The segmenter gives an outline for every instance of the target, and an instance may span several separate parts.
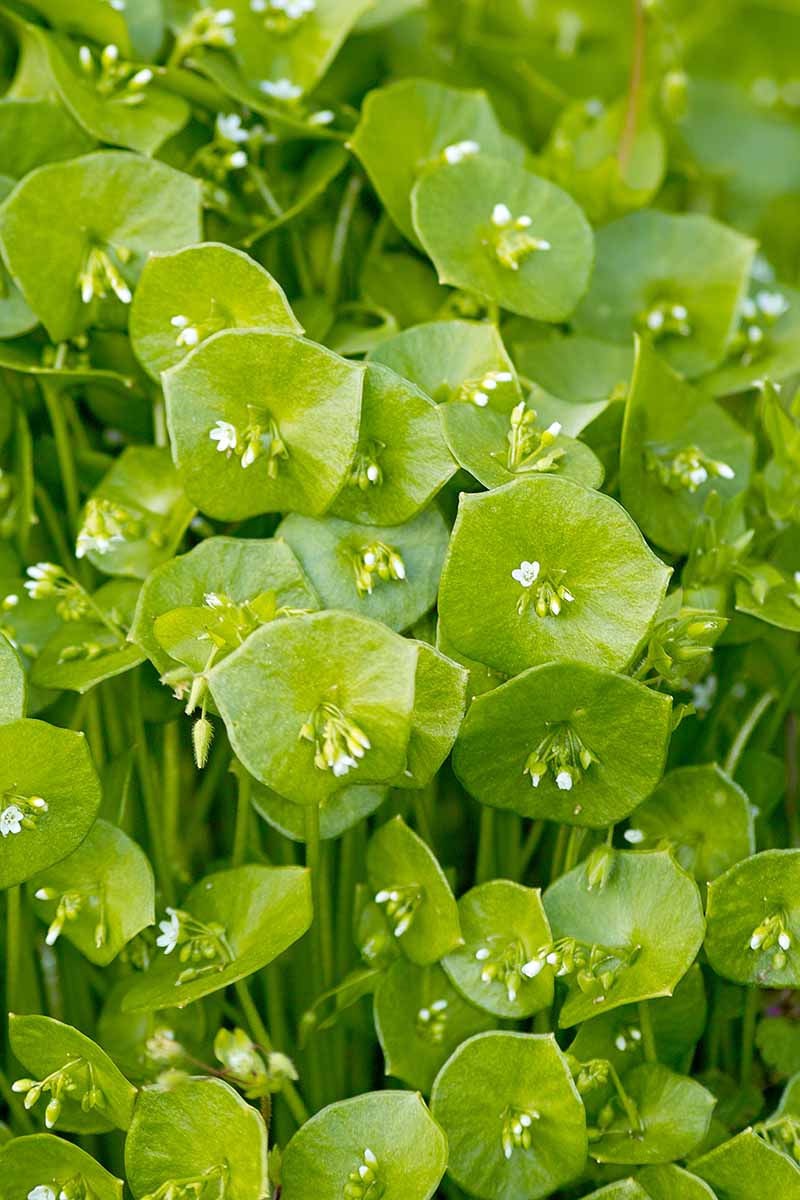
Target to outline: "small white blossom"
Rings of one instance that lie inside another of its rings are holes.
[[[723,462],[718,462],[716,466],[718,476],[728,480],[735,478],[735,471],[727,464]]]
[[[781,932],[779,935],[778,940],[779,947],[784,951],[788,951],[791,946],[791,938],[789,934],[785,932]]]
[[[536,978],[543,968],[544,964],[543,960],[536,958],[522,965],[521,970],[522,973],[526,978],[531,979]]]
[[[139,87],[145,86],[153,80],[153,71],[149,68],[142,68],[133,75],[129,84]]]
[[[523,560],[520,564],[520,566],[511,572],[512,578],[524,588],[530,588],[537,579],[540,571],[540,565],[538,561],[533,561]]]
[[[557,787],[561,790],[570,791],[573,786],[573,782],[572,775],[566,771],[560,771],[556,777],[556,781]]]
[[[24,815],[23,811],[17,805],[13,804],[6,807],[0,814],[0,834],[4,839],[10,834],[17,834],[21,832]]]
[[[176,909],[167,907],[168,920],[159,921],[159,927],[162,932],[156,939],[156,945],[164,949],[164,954],[170,954],[177,946],[181,931],[181,921]]]
[[[209,436],[211,440],[217,443],[217,450],[220,452],[229,453],[236,449],[238,436],[235,426],[229,422],[218,420],[210,431]]]
[[[643,842],[645,838],[645,834],[642,830],[634,828],[630,828],[623,833],[624,840],[633,845],[639,844]]]
[[[225,114],[219,113],[216,122],[217,131],[223,139],[238,144],[247,142],[250,136],[248,130],[243,128],[241,116],[237,113]]]
[[[245,151],[241,150],[238,150],[229,155],[228,162],[231,168],[236,169],[243,169],[248,164],[248,157]]]
[[[512,219],[512,213],[506,204],[502,203],[498,203],[494,205],[492,212],[492,223],[499,227],[508,224]]]
[[[764,315],[772,319],[776,319],[785,313],[789,306],[783,295],[781,293],[762,290],[757,293],[756,298],[756,303],[758,307]]]
[[[43,1184],[35,1187],[28,1192],[27,1200],[56,1200],[56,1194],[53,1188]]]
[[[557,421],[553,421],[548,427],[545,432],[554,438],[559,436],[562,430],[562,424]]]
[[[255,461],[256,455],[256,450],[255,445],[251,440],[246,447],[242,455],[240,462],[243,469],[248,468]]]
[[[754,950],[759,949],[762,943],[763,939],[763,934],[755,933],[751,936],[750,943],[750,948]]]
[[[314,126],[325,126],[334,122],[335,118],[335,114],[333,110],[327,109],[323,109],[309,115],[307,119],[308,124]]]
[[[476,154],[480,151],[480,147],[479,143],[473,140],[464,140],[459,142],[448,145],[443,152],[443,157],[448,164],[455,164],[459,163],[465,159]]]
[[[332,773],[337,778],[345,776],[350,770],[356,768],[358,765],[357,759],[349,755],[342,754],[332,763]]]
[[[303,90],[300,86],[293,83],[287,78],[283,78],[275,81],[267,80],[260,81],[258,86],[260,91],[271,98],[283,101],[290,101],[298,99],[302,94]]]

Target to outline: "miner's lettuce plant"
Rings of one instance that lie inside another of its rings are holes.
[[[0,1200],[757,1200],[800,1200],[800,278],[798,256],[800,14],[778,0],[596,2],[444,0],[11,0],[0,7],[0,892]]]

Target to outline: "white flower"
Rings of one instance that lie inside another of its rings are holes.
[[[526,978],[531,979],[535,978],[541,971],[544,965],[543,961],[537,958],[525,963],[521,968],[521,972]]]
[[[255,460],[256,456],[254,442],[249,442],[241,458],[241,467],[245,469],[249,467]]]
[[[46,563],[37,563],[27,569],[28,578],[23,585],[31,599],[38,599],[47,597],[55,594],[55,584],[61,573],[60,568],[54,564]]]
[[[478,961],[485,961],[490,957],[490,953],[489,949],[485,947],[480,947],[475,953],[475,959]]]
[[[248,164],[248,157],[245,151],[241,150],[237,150],[230,155],[228,159],[228,163],[232,169],[242,169]]]
[[[377,465],[371,463],[366,472],[367,478],[370,482],[375,483],[379,477],[379,469]],[[800,571],[796,574],[800,575]]]
[[[789,306],[782,294],[777,292],[759,291],[756,296],[756,303],[764,315],[773,319],[776,319],[785,313]]]
[[[267,80],[260,81],[258,87],[264,94],[274,99],[285,101],[290,101],[298,99],[302,94],[303,90],[300,86],[293,83],[287,78],[283,78],[275,81]]]
[[[309,115],[307,119],[308,124],[314,126],[323,126],[331,124],[335,119],[335,114],[333,110],[327,109],[323,109]]]
[[[639,844],[643,842],[645,838],[645,834],[643,830],[634,828],[630,828],[623,833],[624,840],[633,845]]]
[[[488,406],[489,398],[486,392],[482,390],[476,390],[473,394],[472,398],[474,403],[479,407],[483,407]]]
[[[754,933],[750,940],[750,948],[754,950],[759,949],[762,943],[764,935],[759,933]]]
[[[210,592],[204,594],[203,600],[205,605],[210,608],[220,608],[225,607],[225,601],[216,593]]]
[[[159,926],[162,932],[156,939],[156,945],[164,949],[164,954],[170,954],[177,946],[181,931],[181,921],[178,912],[173,908],[168,907],[166,911],[169,919],[160,921]]]
[[[24,812],[16,805],[12,804],[5,808],[0,814],[0,834],[4,839],[10,834],[17,834],[21,832],[22,826],[21,822],[24,818]]]
[[[478,153],[480,149],[480,144],[473,140],[464,140],[459,142],[448,145],[443,152],[443,157],[448,164],[457,164],[465,159]]]
[[[538,561],[533,561],[523,560],[520,564],[520,566],[511,572],[512,578],[524,588],[530,588],[538,577],[540,569],[540,565]]]
[[[222,9],[215,12],[215,21],[217,25],[225,26],[233,24],[235,20],[235,12],[231,9]]]
[[[778,940],[779,947],[784,951],[788,951],[791,946],[791,938],[789,934],[785,932],[781,932],[779,935]]]
[[[657,331],[663,326],[665,318],[663,312],[659,309],[655,309],[648,313],[646,320],[647,327],[652,331]]]
[[[93,61],[90,49],[87,45],[82,45],[79,50],[79,60],[81,65],[85,71],[90,71],[93,66]]]
[[[250,133],[242,125],[242,120],[240,115],[236,113],[227,114],[218,114],[216,121],[216,127],[219,134],[224,139],[237,144],[247,142]]]
[[[723,462],[716,463],[717,474],[722,478],[730,480],[735,478],[735,471],[727,464]]]
[[[27,1200],[56,1200],[56,1194],[54,1190],[47,1185],[43,1184],[35,1187],[28,1192]]]
[[[142,68],[134,74],[130,81],[130,84],[137,87],[145,86],[153,80],[153,71],[149,68]]]
[[[209,436],[211,440],[217,443],[217,451],[222,452],[229,453],[235,449],[237,445],[237,432],[235,426],[229,422],[218,420],[210,431]]]
[[[567,771],[560,771],[556,777],[556,781],[557,787],[561,790],[570,791],[573,786],[573,782],[572,775]]]
[[[492,223],[496,226],[501,227],[509,223],[512,219],[512,213],[506,204],[502,203],[498,203],[494,205],[492,213]]]
[[[344,776],[352,769],[358,766],[357,759],[349,755],[342,754],[334,761],[331,768],[334,776],[338,778]]]
[[[688,474],[690,481],[697,486],[703,484],[708,478],[708,473],[705,467],[699,466],[690,471]]]
[[[561,433],[562,428],[562,424],[557,421],[553,421],[550,425],[545,432],[555,438]]]

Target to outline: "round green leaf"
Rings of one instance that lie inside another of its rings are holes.
[[[38,324],[37,316],[31,309],[11,277],[3,261],[0,259],[0,338],[12,338],[25,333],[34,328]],[[14,179],[0,174],[0,200],[4,200],[13,189],[15,185]]]
[[[446,1133],[449,1144],[449,1171],[455,1181],[481,1200],[539,1200],[576,1179],[585,1165],[587,1146],[585,1114],[565,1059],[552,1036],[505,1032],[490,1032],[470,1038],[456,1050],[435,1079],[432,1095],[432,1111]]]
[[[386,527],[352,524],[334,517],[315,519],[292,514],[280,524],[276,536],[284,539],[294,552],[326,607],[353,611],[380,621],[399,632],[414,624],[434,606],[448,540],[448,529],[439,510],[431,506],[405,525]]]
[[[631,1178],[618,1181],[586,1195],[586,1200],[652,1200],[649,1193],[635,1180]]]
[[[709,884],[707,907],[708,930],[705,948],[712,967],[719,974],[738,983],[767,988],[797,987],[800,982],[800,957],[797,950],[800,937],[800,850],[774,849],[754,855],[736,864]]]
[[[619,1103],[615,1106],[616,1114],[599,1138],[591,1143],[590,1153],[598,1162],[631,1163],[667,1163],[677,1158],[686,1158],[706,1138],[716,1100],[713,1095],[695,1080],[675,1073],[659,1063],[644,1063],[627,1073],[623,1081],[625,1089],[637,1112],[640,1124],[633,1128],[626,1113]]]
[[[647,547],[632,520],[614,500],[573,482],[550,474],[517,481],[484,495],[462,495],[441,581],[439,609],[443,630],[449,642],[461,653],[511,675],[547,660],[579,659],[610,669],[621,669],[630,661],[660,606],[670,571]],[[537,604],[559,587],[557,616],[552,603],[538,616]],[[527,572],[535,562],[540,565],[534,581]]]
[[[398,816],[381,826],[370,839],[366,861],[368,881],[375,901],[381,908],[402,951],[413,962],[422,966],[435,963],[462,942],[457,905],[446,877],[433,852]]]
[[[105,150],[66,162],[39,167],[22,180],[0,208],[0,241],[10,273],[55,343],[80,333],[97,319],[100,303],[110,311],[121,302],[114,296],[109,271],[114,275],[120,292],[127,297],[146,257],[150,252],[172,250],[200,239],[200,183],[164,164],[124,151]],[[92,296],[83,301],[80,276],[94,264],[98,272]],[[103,290],[112,299],[102,300]]]
[[[581,977],[581,987],[572,973],[565,974],[569,990],[558,1020],[563,1028],[624,1004],[671,994],[696,957],[703,940],[704,922],[698,887],[667,852],[615,852],[604,880],[596,883],[586,861],[555,882],[545,893],[544,904],[557,949],[561,939],[572,939],[587,951],[596,946],[596,966]]]
[[[756,1196],[772,1196],[787,1200],[800,1200],[800,1169],[788,1155],[774,1148],[751,1128],[746,1130],[690,1164],[692,1171],[711,1185],[716,1200],[751,1200]]]
[[[47,643],[34,662],[31,681],[43,688],[64,689],[85,693],[102,681],[128,671],[143,661],[144,657],[137,647],[126,642],[121,628],[119,634],[91,614],[77,621],[66,621]],[[139,590],[138,583],[126,580],[114,580],[101,587],[92,596],[93,603],[110,616],[116,625],[123,628],[129,625]]]
[[[149,1010],[187,1003],[220,989],[261,969],[301,937],[311,925],[312,909],[309,874],[305,869],[296,867],[269,867],[250,865],[218,872],[198,881],[185,897],[180,911],[189,914],[195,923],[223,929],[214,942],[215,952],[209,959],[181,958],[181,951],[192,942],[181,942],[170,951],[170,935],[163,927],[171,922],[160,922],[167,944],[144,973],[134,977],[122,1004],[124,1011]],[[186,979],[185,972],[196,972]]]
[[[661,360],[647,340],[637,339],[636,361],[626,409],[621,446],[620,488],[622,500],[649,539],[675,554],[686,554],[709,493],[716,490],[725,502],[748,488],[754,449],[753,439],[726,411],[683,380]],[[669,404],[664,404],[664,395],[670,396]]]
[[[25,712],[27,693],[27,683],[24,669],[15,649],[4,633],[0,632],[0,724],[7,724],[23,717]]]
[[[715,878],[734,864],[754,853],[755,845],[752,808],[745,793],[717,765],[687,766],[670,771],[648,799],[643,802],[632,816],[626,839],[634,845],[670,847],[681,867],[693,874],[700,885]]]
[[[674,1164],[665,1164],[646,1167],[638,1176],[643,1186],[647,1189],[646,1194],[652,1200],[716,1200],[714,1194],[705,1182],[685,1169]]]
[[[81,1132],[94,1131],[105,1132],[112,1128],[128,1129],[133,1113],[136,1091],[101,1048],[77,1029],[47,1016],[32,1015],[16,1016],[12,1014],[9,1021],[9,1040],[15,1056],[36,1081],[43,1080],[58,1072],[75,1087],[74,1093],[64,1096],[59,1114],[53,1123],[63,1130]],[[39,1103],[46,1106],[50,1093],[44,1093]],[[81,1103],[84,1098],[92,1105],[84,1110]]]
[[[439,966],[420,967],[403,958],[398,958],[380,979],[374,998],[374,1018],[376,1031],[385,1059],[385,1072],[428,1094],[436,1075],[451,1053],[467,1038],[494,1027],[495,1023],[490,1015],[466,1001],[454,987]]]
[[[167,414],[175,460],[188,495],[209,515],[230,521],[270,511],[292,511],[318,516],[329,506],[347,478],[357,440],[364,367],[346,361],[322,347],[291,335],[261,330],[229,330],[210,337],[177,366],[163,375]],[[249,465],[246,456],[257,455]]]
[[[0,1151],[0,1199],[5,1200],[26,1200],[31,1192],[38,1187],[48,1187],[57,1195],[63,1186],[77,1180],[98,1200],[122,1200],[123,1182],[112,1175],[84,1150],[74,1144],[50,1134],[35,1134],[12,1139]]]
[[[440,283],[460,287],[508,310],[538,320],[558,322],[568,317],[587,288],[593,260],[593,233],[583,213],[568,194],[555,185],[504,159],[480,155],[434,168],[420,178],[412,191],[412,213],[416,233],[437,269]]]
[[[363,1187],[365,1180],[382,1200],[432,1200],[447,1165],[447,1143],[443,1133],[418,1094],[401,1091],[383,1091],[363,1094],[328,1106],[308,1120],[289,1142],[284,1154],[281,1172],[283,1200],[339,1200],[348,1195],[348,1185]]]
[[[542,413],[548,420],[559,419],[567,435],[577,436],[606,410],[610,404],[625,397],[633,367],[632,348],[579,335],[547,331],[547,335],[530,342],[522,342],[513,346],[514,358],[520,372],[542,388]]]
[[[417,647],[379,624],[349,613],[327,612],[275,622],[262,627],[209,674],[209,686],[236,753],[251,774],[287,798],[301,804],[313,804],[348,783],[386,783],[405,768],[414,700]]]
[[[362,785],[347,787],[322,798],[319,805],[320,836],[323,840],[336,838],[374,813],[386,799],[389,790],[383,787]],[[284,836],[298,842],[306,841],[307,806],[298,804],[286,799],[254,779],[251,793],[253,807],[260,816]]]
[[[20,179],[38,166],[75,157],[92,149],[93,141],[73,119],[56,97],[4,97],[0,104],[0,161],[6,174],[14,179]]]
[[[414,705],[406,766],[402,774],[392,781],[394,787],[418,789],[424,787],[431,782],[452,748],[464,715],[468,675],[464,668],[424,642],[417,642],[418,656],[415,683]]]
[[[408,521],[427,504],[455,472],[456,466],[444,440],[435,409],[428,397],[415,385],[377,362],[369,362],[365,375],[358,446],[346,485],[333,503],[331,511],[335,516],[369,525],[397,525]]]
[[[263,326],[294,334],[303,334],[302,326],[296,321],[281,286],[258,262],[231,246],[211,242],[187,247],[172,253],[151,255],[143,269],[131,310],[131,340],[139,361],[153,378],[159,380],[161,372],[180,363],[191,349],[214,333],[229,328]]]
[[[369,93],[363,104],[360,122],[350,142],[351,148],[363,165],[394,222],[408,239],[417,245],[417,236],[412,219],[410,198],[415,182],[425,170],[463,154],[495,155],[509,163],[522,161],[524,147],[502,130],[485,92],[450,88],[434,80],[403,79]]]
[[[154,1193],[170,1180],[178,1181],[185,1186],[191,1181],[197,1181],[200,1190],[212,1183],[219,1188],[220,1194],[229,1193],[241,1200],[261,1200],[267,1193],[267,1130],[259,1114],[230,1085],[219,1079],[190,1079],[180,1076],[174,1085],[141,1092],[125,1144],[125,1168],[130,1189],[137,1199]]]
[[[570,824],[602,828],[625,817],[648,795],[661,777],[671,730],[671,699],[628,678],[578,663],[552,663],[526,671],[477,699],[471,705],[455,746],[454,769],[466,788],[482,803],[509,809],[524,816],[543,817]]]
[[[549,1006],[553,998],[553,975],[548,971],[530,979],[521,969],[532,960],[537,950],[551,940],[550,931],[541,901],[541,891],[499,878],[474,887],[459,899],[458,908],[464,944],[446,956],[443,967],[454,984],[465,997],[480,1008],[503,1018],[524,1018]]]
[[[142,930],[154,922],[154,884],[152,868],[141,847],[119,828],[99,818],[79,847],[61,862],[41,872],[29,885],[34,910],[49,926],[48,940],[54,941],[57,935],[72,943],[90,962],[104,966],[112,961],[123,947]]]
[[[629,343],[632,332],[649,333],[665,360],[680,373],[694,378],[720,364],[736,324],[740,302],[746,289],[756,244],[724,225],[698,214],[674,214],[651,210],[629,214],[598,231],[597,256],[590,288],[574,317],[576,331],[611,341]]]
[[[83,840],[95,819],[101,800],[100,786],[84,734],[62,729],[37,720],[23,719],[0,726],[0,826],[0,888],[8,888],[25,880],[69,855]]]

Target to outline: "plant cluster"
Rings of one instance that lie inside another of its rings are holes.
[[[0,8],[0,930],[4,1019],[0,1037],[0,1200],[575,1200],[800,1200],[800,281],[800,8],[786,0],[227,0],[7,0]]]

